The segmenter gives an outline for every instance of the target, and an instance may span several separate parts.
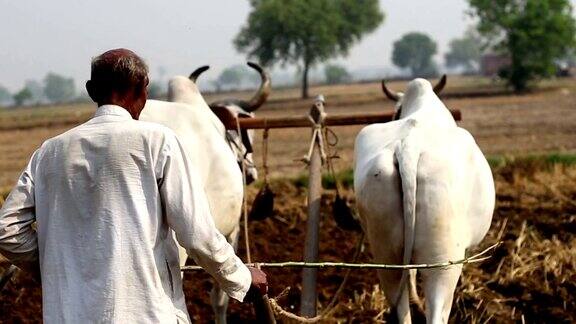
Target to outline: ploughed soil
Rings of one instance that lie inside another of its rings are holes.
[[[576,317],[576,168],[557,164],[550,165],[535,161],[517,161],[498,167],[495,171],[498,196],[492,227],[484,242],[470,253],[476,252],[498,241],[504,242],[492,254],[492,258],[479,264],[466,265],[455,294],[450,323],[518,323],[575,323]],[[304,246],[306,214],[306,189],[296,181],[284,180],[272,180],[272,188],[276,194],[274,216],[264,221],[252,221],[249,225],[252,259],[261,262],[301,260]],[[338,306],[325,321],[349,323],[390,322],[389,307],[378,287],[376,272],[369,270],[352,271],[350,279],[339,298]],[[41,290],[21,273],[11,281],[0,295],[0,323],[33,323],[41,321]],[[356,243],[360,235],[339,229],[331,217],[331,203],[334,197],[334,190],[327,190],[322,198],[322,214],[320,237],[320,259],[324,261],[352,261]],[[188,309],[195,323],[210,323],[213,319],[208,293],[212,285],[209,276],[200,272],[184,274]],[[269,296],[278,296],[286,287],[292,287],[287,295],[277,300],[288,311],[299,312],[301,269],[267,269],[270,286]],[[345,270],[325,269],[318,272],[318,299],[321,312],[334,294],[345,274]],[[254,316],[251,306],[232,301],[228,310],[229,321],[233,323],[254,322]],[[370,262],[368,245],[357,262]],[[242,236],[239,251],[241,256],[245,256]],[[257,189],[252,187],[250,197],[254,196]],[[351,190],[347,188],[346,195],[353,197]],[[8,264],[2,263],[0,270],[4,270]]]

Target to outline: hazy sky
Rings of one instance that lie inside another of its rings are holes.
[[[55,1],[37,0],[0,0],[0,37],[2,44],[0,51],[0,83],[13,91],[21,88],[27,79],[40,80],[50,71],[75,78],[77,87],[83,87],[84,82],[89,76],[89,64],[92,57],[108,49],[119,47],[130,48],[142,56],[149,63],[152,78],[158,77],[160,68],[164,68],[167,76],[187,74],[197,66],[207,64],[213,66],[208,78],[214,78],[225,66],[245,63],[246,57],[233,49],[232,41],[245,21],[250,8],[247,0],[97,0],[59,0]],[[392,43],[408,31],[425,31],[438,41],[441,54],[445,51],[449,40],[460,36],[471,22],[465,13],[468,3],[464,0],[379,0],[387,17],[379,29],[353,48],[349,56],[342,60],[350,69],[364,69],[391,66],[390,60]],[[437,55],[437,61],[442,61],[442,55]]]

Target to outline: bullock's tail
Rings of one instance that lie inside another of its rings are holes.
[[[416,196],[417,174],[417,167],[420,154],[417,143],[412,130],[416,125],[416,120],[409,120],[406,122],[410,124],[411,129],[408,134],[401,142],[395,151],[395,156],[398,162],[398,168],[401,181],[403,204],[404,232],[404,240],[403,263],[410,264],[411,262],[414,243],[414,238],[416,211]],[[401,279],[399,292],[396,298],[396,305],[398,304],[403,293],[408,288],[409,270],[404,270]]]
[[[416,306],[416,311],[420,313],[421,314],[425,314],[424,305],[418,294],[416,284],[417,269],[412,269],[408,271],[410,275],[409,281],[410,289],[410,302]]]

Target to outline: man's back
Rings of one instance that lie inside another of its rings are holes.
[[[180,307],[179,316],[186,318],[185,305],[181,289],[174,290],[174,281],[180,281],[177,250],[166,221],[162,217],[162,207],[157,183],[160,179],[160,164],[172,134],[161,126],[132,120],[127,112],[120,107],[104,106],[99,109],[96,117],[88,122],[46,142],[36,154],[36,169],[31,170],[35,188],[36,212],[42,273],[45,319],[56,322],[67,320],[84,322],[139,321],[134,315],[142,315],[141,320],[157,322],[170,316],[174,317],[173,300]],[[122,314],[130,314],[130,318],[124,318]]]
[[[217,229],[211,215],[203,184],[196,169],[172,131],[160,125],[137,121],[147,99],[148,68],[141,58],[128,49],[113,49],[92,59],[91,78],[85,85],[89,95],[98,106],[95,117],[86,123],[46,142],[36,151],[0,210],[0,253],[14,264],[42,279],[44,323],[189,323],[183,294],[176,240],[197,263],[214,278],[226,294],[239,301],[265,293],[267,288],[266,276],[261,270],[247,267],[235,254],[234,249]]]

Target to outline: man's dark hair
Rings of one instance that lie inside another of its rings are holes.
[[[106,52],[92,59],[91,68],[91,81],[97,90],[95,101],[107,100],[113,93],[122,94],[127,94],[134,90],[138,90],[146,86],[148,71],[148,67],[142,59],[132,51],[125,49],[115,49]]]

